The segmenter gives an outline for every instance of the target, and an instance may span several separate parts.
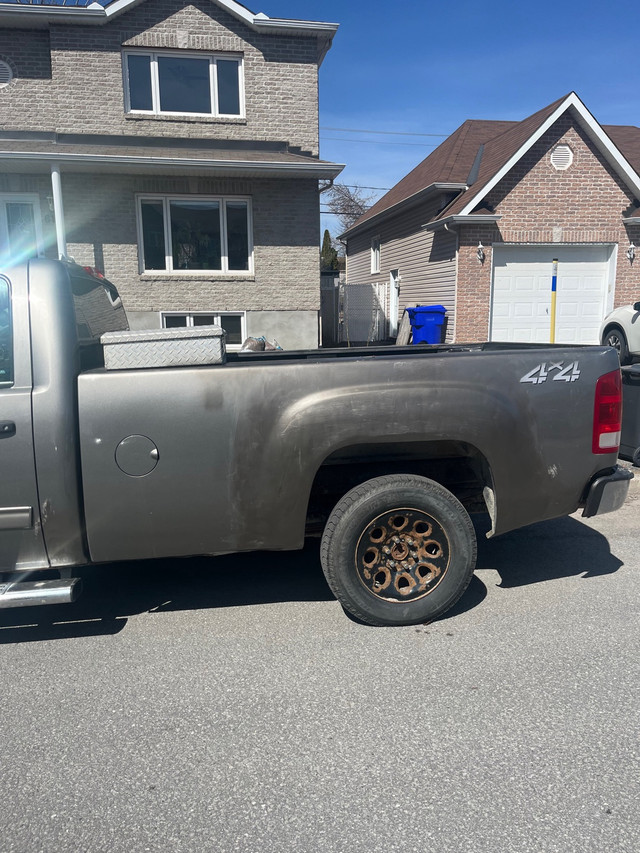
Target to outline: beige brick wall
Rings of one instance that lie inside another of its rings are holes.
[[[131,311],[266,310],[318,310],[320,302],[319,279],[319,209],[316,181],[268,180],[254,181],[159,177],[95,176],[63,174],[63,193],[69,252],[79,263],[100,266],[120,290],[126,308]],[[252,201],[255,275],[240,277],[150,273],[139,275],[135,204],[136,193],[152,193],[250,196]]]
[[[181,0],[156,0],[141,4],[103,26],[53,25],[49,33],[13,30],[0,31],[0,54],[16,68],[16,80],[0,93],[1,126],[5,128],[37,129],[71,133],[102,133],[136,135],[281,140],[317,155],[318,147],[317,43],[315,38],[257,34],[243,23],[207,0],[195,0],[186,6]],[[233,52],[244,57],[246,119],[147,117],[125,115],[122,70],[122,51],[125,46]]]
[[[0,30],[0,58],[10,65],[14,78],[8,86],[0,90],[0,128],[19,128],[25,130],[43,130],[43,122],[48,125],[51,115],[51,108],[54,98],[54,88],[52,83],[49,33],[45,31]]]
[[[640,244],[640,226],[625,227],[621,220],[633,201],[633,195],[615,174],[577,123],[565,114],[533,147],[488,196],[487,200],[502,217],[495,227],[460,227],[456,317],[456,340],[460,342],[488,339],[491,297],[492,245],[498,243],[616,243],[619,247],[616,273],[615,306],[634,301],[640,293],[637,269],[628,262],[625,251],[631,240]],[[565,171],[556,171],[549,161],[549,152],[559,142],[569,144],[574,154],[573,165]],[[486,259],[482,265],[477,261],[476,248],[480,240],[485,247]]]

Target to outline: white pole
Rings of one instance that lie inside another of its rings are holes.
[[[67,250],[63,203],[60,170],[59,164],[51,163],[51,175],[56,235],[58,255],[61,260],[67,257]]]

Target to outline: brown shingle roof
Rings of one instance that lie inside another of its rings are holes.
[[[468,190],[461,192],[439,217],[458,214],[477,197],[478,203],[482,199],[483,191],[487,184],[507,163],[569,96],[564,96],[521,121],[467,120],[430,155],[365,213],[347,233],[413,196],[435,183],[467,183],[481,145],[484,145],[477,174]],[[640,172],[640,129],[635,127],[605,126],[604,130],[636,171]]]
[[[479,147],[492,137],[514,124],[510,122],[475,120],[467,120],[425,159],[372,206],[352,227],[359,226],[386,210],[407,199],[434,183],[466,183]]]
[[[556,101],[528,117],[520,122],[516,122],[502,132],[494,136],[485,145],[477,180],[472,188],[458,196],[446,210],[446,215],[455,215],[468,205],[477,196],[480,201],[484,187],[555,111],[568,96],[564,96]]]
[[[635,171],[640,173],[640,128],[633,126],[618,126],[602,125],[603,129],[623,155],[628,161]]]

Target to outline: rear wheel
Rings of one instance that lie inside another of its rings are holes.
[[[629,352],[626,336],[621,328],[615,326],[608,329],[603,336],[602,343],[617,349],[619,356],[620,364],[623,365],[630,363],[631,359]]]
[[[414,475],[392,475],[372,479],[354,488],[339,501],[326,524],[321,546],[321,561],[328,584],[346,610],[367,624],[396,626],[423,623],[434,619],[452,606],[464,592],[472,577],[476,558],[476,540],[472,523],[463,506],[449,491],[434,481]]]

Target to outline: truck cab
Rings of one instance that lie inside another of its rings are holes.
[[[127,319],[116,288],[97,272],[72,264],[35,260],[0,274],[0,482],[0,571],[32,571],[39,568],[60,567],[87,562],[80,505],[76,377],[82,369],[100,365],[102,358],[101,335],[107,331],[128,329]],[[38,329],[38,341],[31,342],[31,329]]]

